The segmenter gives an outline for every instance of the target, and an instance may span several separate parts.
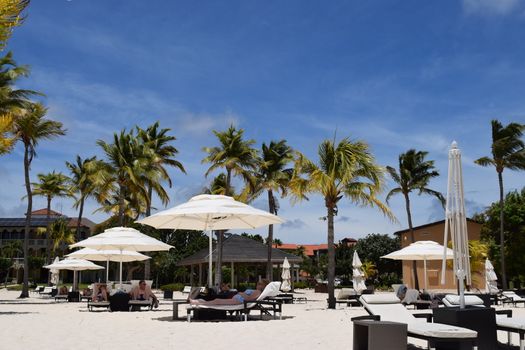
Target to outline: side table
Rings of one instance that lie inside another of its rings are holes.
[[[179,305],[184,304],[189,304],[189,301],[186,299],[174,299],[173,302],[173,313],[172,320],[178,320],[179,318],[178,311]]]
[[[382,350],[386,349],[393,350],[407,350],[407,325],[403,323],[392,322],[388,321],[360,320],[355,320],[353,323],[353,350]]]

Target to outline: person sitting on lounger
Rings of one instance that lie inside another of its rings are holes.
[[[240,292],[236,294],[230,299],[216,299],[210,300],[194,299],[190,299],[190,304],[195,305],[228,305],[241,304],[245,301],[253,301],[257,299],[270,281],[263,279],[257,283],[255,290],[251,289],[248,289],[244,292]]]
[[[65,285],[61,287],[60,288],[58,294],[59,295],[68,295],[68,289]]]
[[[108,301],[108,297],[107,288],[105,284],[96,284],[92,295],[92,301],[95,302],[101,302],[105,301],[106,302]]]
[[[144,280],[140,280],[142,281],[139,281],[139,285],[134,287],[129,294],[132,300],[152,300],[152,304],[156,309],[158,306],[159,302],[155,295],[153,293],[151,289]]]

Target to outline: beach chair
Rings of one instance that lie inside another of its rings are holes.
[[[525,298],[522,297],[518,295],[513,291],[504,291],[501,293],[502,297],[501,299],[503,304],[513,304],[514,307],[516,307],[516,304],[521,303],[525,306]]]
[[[359,296],[356,291],[352,288],[341,288],[339,291],[338,295],[336,297],[336,306],[339,304],[345,304],[348,306],[360,306],[359,299],[358,301]]]
[[[40,292],[40,296],[43,297],[52,297],[57,294],[58,290],[57,288],[50,286],[46,287],[44,287],[44,289]]]
[[[507,332],[508,338],[508,345],[510,348],[510,333],[519,333],[520,350],[525,350],[525,317],[512,317],[512,310],[496,310],[496,326],[498,330]],[[476,295],[465,295],[465,305],[481,307],[485,307],[484,301]],[[459,296],[448,294],[442,300],[444,305],[448,307],[457,307],[460,305]]]
[[[273,314],[274,320],[278,313],[281,320],[282,316],[282,302],[278,301],[264,300],[267,298],[277,296],[280,292],[280,286],[281,282],[270,282],[255,301],[246,301],[242,304],[220,305],[191,305],[187,306],[187,321],[191,323],[192,314],[197,310],[216,310],[229,312],[231,316],[234,313],[241,316],[244,316],[244,321],[248,321],[248,315],[252,309],[260,311],[261,319],[263,314]]]
[[[352,320],[367,319],[405,323],[407,324],[407,336],[428,341],[428,349],[435,349],[435,342],[459,342],[471,345],[473,349],[477,350],[477,332],[469,329],[438,323],[431,323],[432,318],[432,314],[412,314],[403,306],[395,294],[379,294],[377,295],[361,295],[360,301],[370,315],[352,318]]]
[[[189,293],[193,290],[192,286],[184,286],[184,288],[182,292],[184,294],[191,294]]]

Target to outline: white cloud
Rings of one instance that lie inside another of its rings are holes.
[[[468,14],[477,14],[500,15],[505,15],[510,13],[517,8],[521,1],[519,0],[463,0],[463,7],[464,11]]]

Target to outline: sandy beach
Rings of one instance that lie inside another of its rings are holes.
[[[352,345],[352,317],[367,314],[362,307],[340,307],[335,310],[326,310],[326,294],[313,293],[312,291],[300,291],[309,299],[307,304],[283,305],[283,320],[266,319],[261,322],[256,316],[248,322],[237,321],[201,322],[172,321],[172,301],[162,299],[158,310],[139,312],[108,312],[104,311],[88,312],[85,302],[81,303],[56,302],[52,299],[41,298],[35,295],[25,300],[16,299],[19,293],[2,289],[0,293],[0,336],[3,349],[48,349],[59,350],[66,349],[87,350],[110,349],[189,349],[212,348],[216,350],[223,349],[261,349],[271,347],[272,350],[283,349],[325,349],[340,348],[350,349]],[[425,342],[409,339],[417,348],[425,348]],[[525,316],[525,308],[513,308],[515,315]],[[498,337],[500,341],[506,341],[506,333],[499,332]],[[179,310],[179,316],[186,316],[184,304]],[[513,343],[517,344],[518,338],[513,334]],[[184,297],[178,292],[174,297],[179,298]]]

